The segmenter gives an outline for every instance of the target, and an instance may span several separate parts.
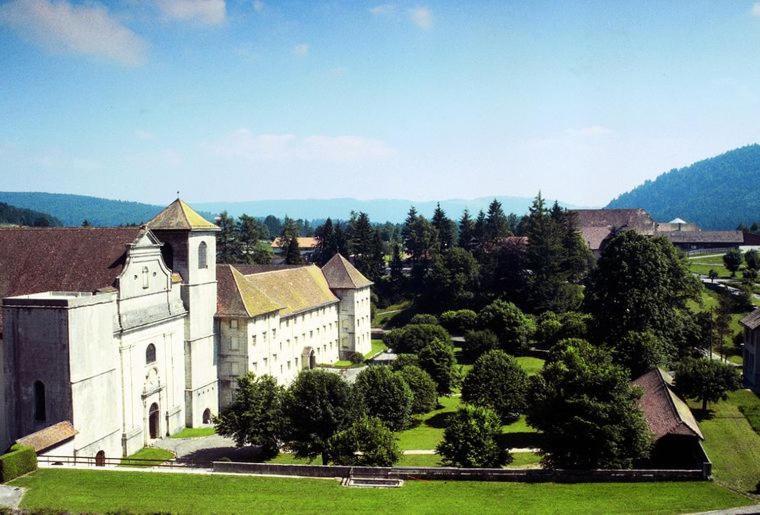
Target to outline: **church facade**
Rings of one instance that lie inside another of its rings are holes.
[[[132,454],[155,439],[207,423],[232,397],[236,377],[244,373],[269,374],[287,385],[301,369],[332,362],[348,352],[369,351],[369,317],[369,282],[346,260],[338,256],[324,267],[259,267],[216,265],[216,228],[178,199],[143,227],[117,228],[24,228],[0,229],[0,328],[0,451],[20,438],[62,422],[70,422],[76,432],[70,447],[75,455],[117,457]]]

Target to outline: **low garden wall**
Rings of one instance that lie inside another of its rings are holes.
[[[33,447],[23,446],[18,444],[11,447],[10,452],[0,456],[0,483],[4,483],[37,469],[37,456]]]
[[[329,478],[362,477],[399,479],[493,481],[516,482],[557,482],[561,483],[590,482],[639,482],[662,481],[693,481],[710,479],[702,469],[686,470],[661,469],[653,470],[634,469],[626,470],[591,470],[585,471],[533,469],[507,469],[473,468],[469,469],[442,467],[364,467],[257,463],[213,462],[214,472]]]

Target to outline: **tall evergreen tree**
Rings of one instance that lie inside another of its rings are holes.
[[[285,249],[285,264],[301,264],[303,259],[300,253],[298,242],[299,230],[296,221],[286,216],[283,225],[282,231],[279,238],[279,242],[282,248]]]
[[[482,247],[487,240],[486,221],[486,214],[481,210],[480,210],[474,224],[474,239],[476,247]]]
[[[438,202],[431,221],[436,233],[437,250],[440,252],[450,249],[455,245],[456,235],[456,226],[446,215],[444,211]]]
[[[468,209],[465,209],[459,222],[459,228],[458,245],[467,250],[472,250],[473,246],[473,241],[475,237],[475,222],[471,217]]]
[[[217,259],[219,263],[228,264],[241,263],[242,253],[239,240],[237,224],[234,218],[230,217],[226,211],[220,214],[217,224],[221,228],[217,239]]]
[[[489,205],[485,229],[487,239],[492,242],[510,235],[507,217],[504,212],[501,203],[494,199]]]
[[[403,277],[403,262],[401,256],[401,247],[399,243],[394,243],[392,257],[390,267],[390,271],[391,279],[395,282],[400,281]]]
[[[262,241],[268,239],[268,232],[266,226],[251,216],[244,214],[239,217],[237,226],[238,238],[242,261],[246,263],[256,263],[265,264],[271,262],[271,247],[268,242],[262,244]]]
[[[315,230],[315,236],[318,242],[314,260],[320,266],[324,266],[337,252],[337,244],[335,232],[331,218],[327,218],[323,225],[322,225]]]

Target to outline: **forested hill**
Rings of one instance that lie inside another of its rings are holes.
[[[688,167],[672,170],[661,175],[653,181],[648,181],[632,190],[617,197],[606,207],[611,208],[644,208],[658,221],[667,221],[679,217],[707,229],[735,229],[741,222],[748,225],[760,219],[760,145],[755,144],[733,150],[712,158],[697,162]]]
[[[146,223],[165,207],[134,202],[106,199],[81,195],[29,192],[0,192],[0,201],[20,207],[49,213],[59,219],[65,226],[80,226],[85,219],[95,226],[114,226]],[[213,216],[207,213],[199,213],[208,219],[213,221]]]
[[[0,225],[8,224],[13,225],[36,226],[58,226],[62,225],[60,220],[46,213],[29,209],[20,208],[1,202],[0,203]]]

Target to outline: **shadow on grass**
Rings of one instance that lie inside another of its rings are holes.
[[[531,432],[502,433],[498,438],[498,442],[502,447],[509,448],[541,448],[543,441],[543,436],[541,433]]]
[[[440,413],[433,416],[426,420],[425,423],[428,426],[435,428],[442,429],[446,428],[449,424],[449,419],[455,414],[451,412],[446,412],[444,413]]]
[[[708,409],[704,410],[700,408],[696,408],[692,409],[692,411],[697,421],[700,422],[704,420],[712,420],[715,416],[715,412],[708,407]]]

